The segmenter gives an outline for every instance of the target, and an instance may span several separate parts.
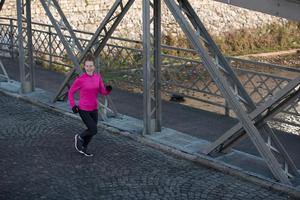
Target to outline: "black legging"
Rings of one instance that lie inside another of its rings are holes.
[[[79,114],[81,118],[85,124],[87,128],[85,131],[80,134],[80,136],[84,141],[83,146],[86,147],[89,143],[94,135],[97,134],[97,130],[98,114],[98,110],[88,111],[80,110],[79,108]]]

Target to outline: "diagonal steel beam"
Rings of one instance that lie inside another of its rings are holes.
[[[0,61],[0,68],[3,73],[2,75],[0,72],[0,77],[4,78],[4,80],[5,78],[8,83],[10,80],[6,70],[1,60]]]
[[[209,54],[213,59],[213,60],[219,68],[230,85],[231,88],[234,88],[234,93],[237,97],[240,102],[244,105],[248,112],[252,111],[256,108],[255,104],[242,85],[232,69],[226,59],[222,54],[204,26],[196,13],[188,1],[189,0],[178,0],[180,9],[184,12],[196,31],[197,34],[207,48],[208,48]],[[283,157],[284,161],[288,163],[291,168],[295,171],[295,166],[293,162],[290,158],[283,146],[278,139],[273,131],[267,123],[262,123],[259,127],[261,133],[265,136],[267,136],[270,141],[274,143],[279,147],[280,155]],[[236,141],[232,140],[232,144],[237,143],[245,136],[242,134],[236,134]],[[258,116],[259,119],[262,116]],[[232,146],[227,147],[233,147]]]
[[[77,40],[75,35],[73,31],[62,12],[59,6],[56,1],[57,0],[40,0],[41,3],[46,13],[54,27],[59,37],[63,44],[63,45],[67,52],[68,56],[71,60],[73,64],[78,72],[81,72],[80,65],[73,51],[73,45],[70,44],[66,39],[63,33],[63,29],[68,31],[72,38],[70,39],[75,41]],[[56,19],[53,15],[50,9],[50,7],[54,8],[59,13],[60,19],[61,20],[56,20]],[[76,47],[80,50],[81,46],[80,45]],[[77,45],[80,43],[78,41],[74,43]]]
[[[248,114],[244,111],[242,106],[240,105],[239,101],[246,102],[246,100],[241,97],[237,87],[232,87],[230,82],[223,77],[222,73],[228,73],[228,71],[218,64],[210,55],[200,41],[198,31],[197,26],[195,31],[186,18],[182,12],[181,5],[183,4],[178,4],[173,0],[165,0],[166,5],[173,15],[187,37],[191,44],[196,50],[202,59],[204,66],[209,73],[216,84],[232,109],[235,112],[243,127],[246,131],[259,152],[262,156],[276,179],[280,180],[284,184],[292,185],[288,177],[284,172],[281,167],[281,166],[265,143],[259,132],[253,123],[251,119]],[[191,10],[185,10],[187,16],[193,14],[191,13],[192,7]],[[180,1],[180,3],[185,3],[189,1]]]
[[[112,7],[101,23],[99,27],[97,29],[95,33],[87,45],[85,49],[81,52],[77,62],[81,63],[88,52],[93,52],[94,56],[98,57],[105,46],[108,40],[115,30],[118,25],[121,21],[135,0],[116,0]],[[73,68],[68,74],[64,81],[57,92],[53,100],[53,102],[54,102],[61,98],[65,98],[65,91],[70,83],[76,75],[76,69]]]
[[[44,0],[40,0],[50,20],[54,26],[57,32],[59,37],[63,44],[66,50],[69,57],[73,63],[75,67],[68,74],[63,83],[60,87],[54,98],[53,102],[59,99],[65,99],[67,95],[67,91],[71,81],[81,72],[80,65],[88,52],[92,52],[97,58],[104,47],[110,37],[131,6],[135,0],[127,0],[126,4],[124,4],[125,0],[116,0],[109,12],[104,19],[100,25],[85,49],[83,49],[72,28],[68,22],[64,14],[56,0],[48,0],[48,5]],[[60,17],[60,21],[56,20],[52,14],[49,7],[53,7],[58,13]],[[64,35],[62,34],[62,30],[67,30],[71,36],[71,44],[66,40]],[[112,101],[107,97],[106,101],[111,105],[115,116],[119,116],[113,105]],[[78,60],[74,51],[76,47],[80,54]]]
[[[57,12],[58,12],[60,16],[65,29],[68,30],[71,37],[74,41],[79,51],[81,52],[83,49],[81,45],[72,28],[65,16],[61,8],[56,0],[52,0],[53,4],[57,10]]]
[[[247,110],[250,111],[254,110],[256,107],[250,96],[248,94],[241,83],[225,57],[223,55],[210,35],[194,10],[191,5],[187,0],[178,0],[179,4],[179,5],[183,11],[186,15],[190,22],[193,26],[196,31],[197,34],[202,38],[202,42],[204,42],[206,47],[208,48],[210,54],[212,54],[213,60],[219,68],[224,74],[224,75],[232,88],[236,91],[236,95],[239,99],[241,103],[243,103]]]
[[[299,100],[299,90],[289,91],[284,91],[284,88],[281,93],[276,94],[277,97],[272,98],[265,102],[252,112],[250,114],[251,119],[255,121],[255,124],[260,127],[263,127],[264,123],[283,110],[287,107],[293,104]],[[245,136],[245,132],[239,123],[233,127],[219,138],[202,152],[202,153],[206,154],[210,154],[214,152],[227,152],[232,147],[236,140],[242,140]],[[263,115],[262,117],[258,117],[259,115]]]
[[[265,123],[264,122],[268,120],[296,101],[299,101],[300,95],[300,76],[292,81],[274,96],[262,104],[253,111],[250,115],[251,120],[255,121],[255,125],[259,127],[263,127]],[[246,133],[241,124],[239,123],[233,127],[214,142],[205,149],[202,153],[207,154],[211,154],[215,152],[225,152],[229,150],[237,140],[239,141],[245,138]],[[290,158],[286,152],[284,155],[287,155],[286,160],[291,168],[291,169],[295,175],[299,175],[298,171],[295,165]],[[281,152],[285,151],[282,145],[277,138],[275,134],[274,136],[275,140],[274,140],[276,147]]]
[[[1,11],[4,4],[5,0],[1,0],[0,3],[0,11]]]

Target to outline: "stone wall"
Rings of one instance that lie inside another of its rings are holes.
[[[257,12],[252,11],[209,0],[190,0],[190,2],[207,28],[212,34],[219,35],[225,32],[239,29],[250,28],[255,28],[273,22],[284,23],[282,19]],[[70,23],[75,29],[94,32],[112,5],[115,0],[58,0],[66,16]],[[142,5],[141,0],[137,0],[124,18],[114,35],[133,39],[140,39],[142,30]],[[164,3],[162,3],[162,34],[165,36],[175,37],[182,33],[179,27]],[[39,1],[40,0],[32,0],[32,21],[37,22],[49,23],[48,19]],[[12,17],[16,18],[15,0],[6,0],[0,15],[2,17]]]

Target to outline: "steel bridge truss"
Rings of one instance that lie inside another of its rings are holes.
[[[204,66],[231,108],[239,119],[239,123],[206,148],[202,153],[209,155],[220,153],[225,153],[246,136],[249,136],[255,146],[268,166],[275,178],[284,184],[291,185],[293,178],[299,176],[298,170],[271,128],[270,128],[266,121],[285,108],[295,104],[299,100],[300,82],[299,77],[293,80],[283,89],[267,99],[264,103],[257,107],[246,91],[229,64],[214,42],[191,5],[188,0],[163,0],[185,34],[187,38],[198,54]],[[54,101],[66,98],[66,91],[71,81],[81,72],[80,66],[87,52],[91,52],[98,57],[112,34],[135,0],[116,0],[91,39],[85,47],[81,45],[68,21],[56,0],[40,0],[40,1],[64,46],[70,59],[75,67],[69,73],[54,98]],[[160,92],[161,76],[160,72],[161,58],[161,0],[143,0],[143,54],[144,110],[144,134],[149,134],[161,130],[161,101]],[[22,23],[21,16],[22,4],[21,0],[17,0],[18,10],[19,48],[20,55],[24,55],[24,49],[22,45]],[[30,12],[27,12],[27,23],[30,18]],[[63,32],[67,32],[67,37],[64,36]],[[32,30],[27,27],[28,32]],[[31,0],[26,0],[27,4]],[[58,19],[54,17],[58,15]],[[21,79],[23,83],[25,79]]]
[[[1,60],[0,61],[0,83],[2,81],[9,82],[10,80],[6,70]]]
[[[192,45],[198,53],[205,67],[225,98],[227,102],[239,119],[241,127],[245,130],[255,146],[263,158],[276,179],[285,184],[291,185],[291,179],[299,175],[295,165],[267,123],[261,122],[262,116],[258,114],[260,125],[259,128],[249,113],[255,111],[256,107],[254,103],[238,79],[225,58],[220,51],[212,39],[189,2],[186,0],[164,0],[167,6],[172,13],[178,23]],[[230,143],[233,144],[238,142],[241,134],[238,130],[232,130],[232,135],[236,134],[239,136]],[[274,151],[281,156],[284,161],[284,165],[280,164],[279,159],[274,155]],[[297,78],[295,85],[292,85],[292,89],[298,87],[299,81]],[[273,107],[277,101],[267,105],[267,109]],[[215,149],[210,147],[204,153],[211,153],[210,149]],[[280,104],[276,106],[281,108],[284,104]],[[225,143],[228,139],[226,138],[221,142]],[[211,145],[216,147],[216,141]],[[266,142],[264,136],[268,138]],[[278,147],[274,148],[273,144],[274,144]]]
[[[143,3],[143,58],[144,56],[143,64],[144,96],[143,101],[144,113],[144,134],[147,134],[161,131],[161,98],[160,94],[161,86],[161,77],[160,79],[161,69],[161,0],[144,0]]]
[[[61,8],[56,0],[47,0],[49,1],[40,0],[41,3],[46,13],[54,27],[67,52],[68,55],[72,62],[75,67],[68,74],[55,96],[53,101],[62,100],[66,98],[67,91],[71,83],[74,79],[81,71],[80,66],[88,52],[92,52],[96,58],[99,56],[102,50],[106,44],[108,40],[113,33],[117,26],[123,18],[126,13],[134,2],[134,0],[118,0],[114,3],[112,7],[106,16],[85,48],[83,48],[75,34],[71,26],[67,20]],[[112,111],[116,117],[118,114],[115,108],[111,99],[108,97],[104,104],[108,106],[100,105],[108,111]],[[66,32],[69,37],[68,40],[63,33]],[[106,115],[102,115],[102,118],[106,119]],[[57,19],[53,16],[58,16],[58,19]],[[55,11],[56,15],[52,15]]]
[[[20,78],[21,85],[20,92],[23,93],[32,92],[34,89],[34,73],[33,50],[32,42],[31,19],[31,1],[29,0],[25,0],[25,2],[22,0],[17,0],[17,8],[18,30],[18,49],[19,49],[18,53],[19,58]],[[24,42],[28,43],[27,44],[27,51],[25,51],[24,46]],[[23,31],[23,27],[24,25],[27,30],[28,31]],[[26,34],[24,38],[24,33]]]

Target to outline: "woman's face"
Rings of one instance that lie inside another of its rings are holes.
[[[95,69],[94,62],[92,61],[85,61],[84,68],[87,73],[87,74],[92,75],[94,73]]]

